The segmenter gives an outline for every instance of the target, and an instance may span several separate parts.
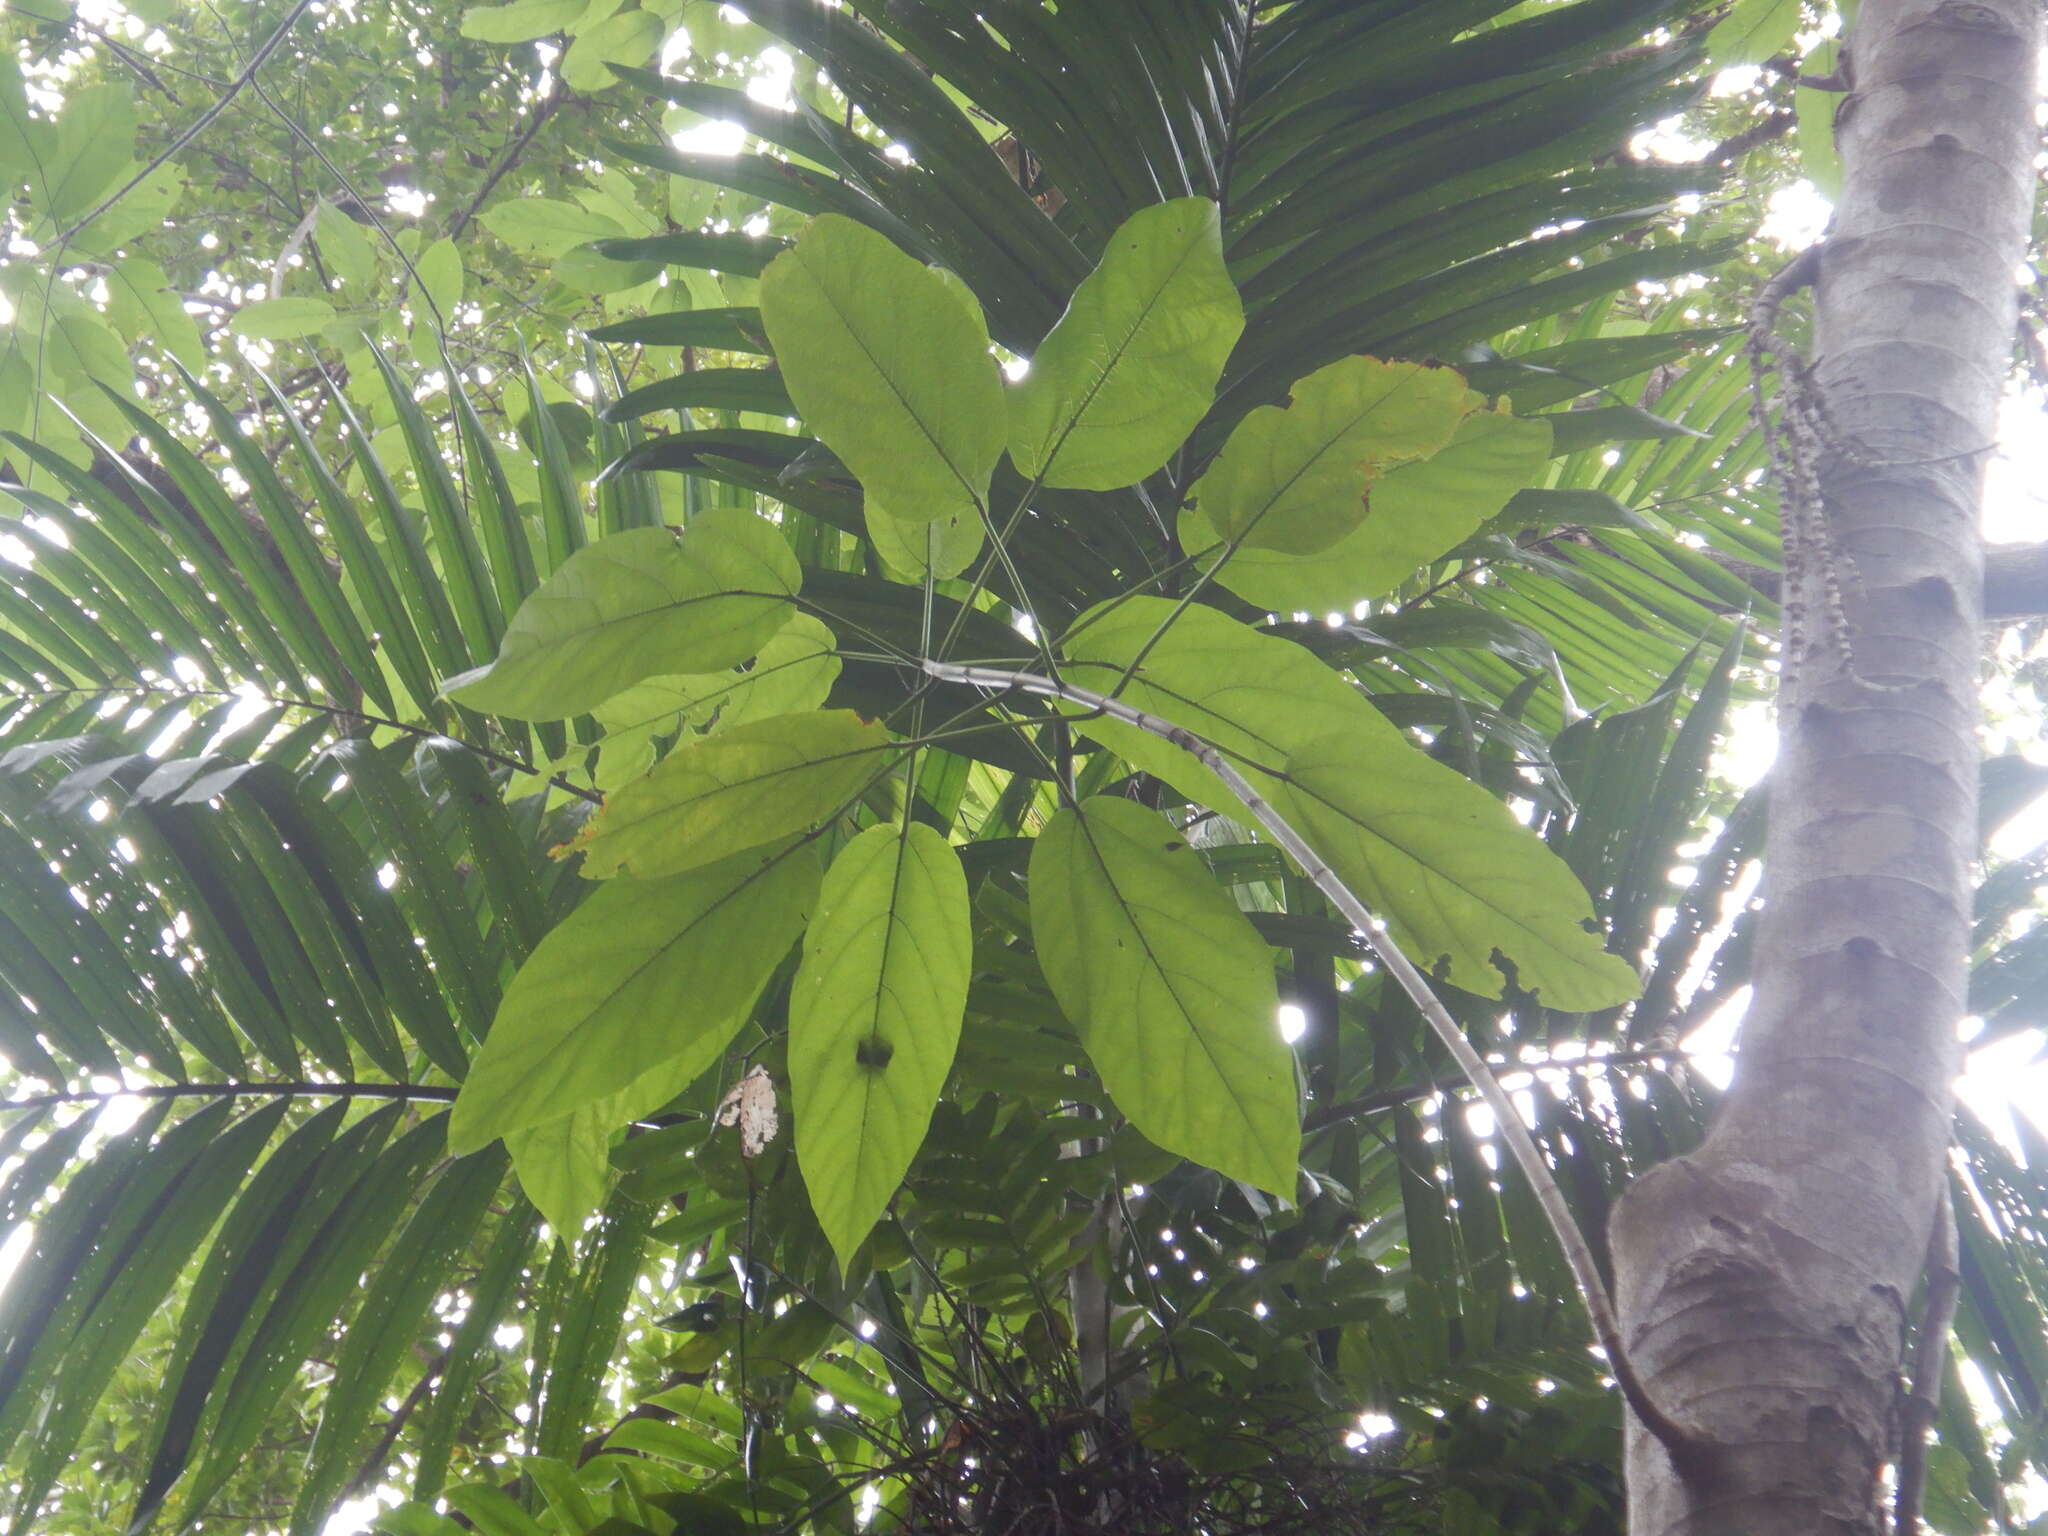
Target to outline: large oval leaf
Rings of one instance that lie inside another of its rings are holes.
[[[713,508],[700,513],[679,537],[664,528],[632,528],[578,550],[522,603],[504,635],[496,661],[449,680],[443,692],[480,711],[528,719],[562,719],[587,709],[651,675],[720,671],[754,655],[788,620],[803,574],[783,534],[766,520],[738,508]]]
[[[788,1057],[798,1160],[816,1213],[843,1266],[847,1265],[894,1193],[924,1137],[953,1060],[966,1001],[973,950],[967,886],[959,858],[943,837],[925,824],[871,827],[841,850],[826,876],[791,995]]]
[[[1394,464],[1434,454],[1449,441],[1459,422],[1481,402],[1456,371],[1417,363],[1391,363],[1359,355],[1339,360],[1296,382],[1288,407],[1261,406],[1244,417],[1191,493],[1209,525],[1228,541],[1300,555],[1326,549],[1357,527],[1365,517],[1367,488]]]
[[[1019,471],[1055,487],[1105,490],[1130,485],[1161,467],[1208,411],[1223,367],[1244,326],[1242,306],[1223,262],[1218,206],[1207,198],[1181,198],[1138,211],[1112,235],[1098,268],[1078,287],[1064,314],[1033,356],[1029,373],[1009,395],[1009,445]]]
[[[1545,419],[1478,410],[1461,421],[1449,444],[1428,457],[1396,466],[1370,485],[1362,522],[1328,548],[1307,556],[1245,544],[1223,558],[1215,576],[1220,585],[1252,602],[1281,613],[1349,612],[1357,603],[1386,594],[1421,567],[1460,544],[1523,489],[1540,480],[1551,451],[1551,427]],[[1195,555],[1225,542],[1200,505],[1191,505],[1180,515],[1179,536],[1183,548]],[[1220,548],[1201,563],[1216,569]]]
[[[1501,996],[1506,980],[1492,961],[1496,950],[1514,966],[1518,983],[1554,1007],[1580,1011],[1619,1004],[1636,994],[1634,972],[1580,924],[1593,913],[1589,896],[1561,860],[1481,788],[1424,755],[1354,687],[1299,645],[1259,633],[1213,609],[1192,607],[1174,619],[1172,602],[1144,597],[1106,606],[1078,620],[1062,671],[1067,680],[1106,693],[1122,685],[1123,700],[1192,731],[1231,758],[1350,886],[1409,941],[1411,957],[1427,969],[1448,956],[1455,984],[1484,996]],[[1250,814],[1207,768],[1162,738],[1115,720],[1090,718],[1079,728],[1196,800],[1250,823]],[[1484,842],[1465,833],[1423,836],[1416,826],[1440,815],[1486,827]],[[1298,804],[1291,780],[1303,774],[1311,786]],[[1342,775],[1358,783],[1352,790],[1331,782]]]
[[[604,878],[621,873],[647,878],[684,872],[813,825],[849,801],[893,763],[897,750],[885,728],[846,709],[782,715],[748,724],[676,749],[649,774],[619,790],[560,853],[584,852],[586,878]]]
[[[1005,444],[1002,390],[978,303],[960,283],[906,255],[885,237],[841,215],[825,214],[812,221],[794,246],[775,259],[760,278],[760,314],[791,397],[808,425],[860,479],[867,494],[903,520],[922,521],[955,514],[982,517],[992,472]]]
[[[1133,801],[1101,795],[1057,814],[1034,845],[1028,872],[1032,929],[1042,970],[1119,1109],[1155,1144],[1286,1198],[1294,1193],[1299,1142],[1298,1103],[1291,1052],[1280,1036],[1272,952],[1169,822]]]
[[[1552,1008],[1576,1013],[1611,1006],[1636,995],[1637,976],[1624,958],[1606,952],[1585,925],[1595,918],[1592,901],[1570,868],[1484,788],[1415,751],[1379,756],[1362,772],[1351,736],[1340,734],[1310,743],[1287,759],[1288,782],[1273,789],[1271,798],[1282,815],[1370,909],[1386,918],[1400,947],[1426,971],[1445,965],[1450,984],[1488,996],[1500,995],[1500,978],[1491,958],[1496,950],[1513,962],[1517,984]]]
[[[747,852],[673,879],[616,882],[594,893],[544,939],[509,986],[451,1112],[448,1136],[451,1155],[466,1155],[491,1141],[562,1119],[587,1105],[624,1093],[656,1068],[688,1079],[711,1066],[740,1027],[770,976],[803,928],[818,887],[819,866],[811,848],[798,846]]]

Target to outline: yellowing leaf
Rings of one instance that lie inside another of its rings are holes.
[[[540,943],[508,988],[449,1117],[448,1145],[457,1157],[632,1090],[656,1069],[686,1084],[715,1061],[750,1012],[762,988],[805,925],[820,876],[815,854],[808,847],[757,848],[678,878],[615,882],[594,893]]]
[[[1076,290],[1063,316],[1033,356],[1029,372],[1009,393],[1010,453],[1020,471],[1051,486],[1105,490],[1132,484],[1161,467],[1211,407],[1219,375],[1243,327],[1243,309],[1223,262],[1218,206],[1207,198],[1182,198],[1139,210],[1112,235],[1099,266]]]
[[[813,825],[855,798],[867,784],[888,770],[900,752],[884,728],[846,709],[776,716],[693,742],[672,752],[651,773],[616,792],[563,853],[584,853],[586,878],[605,878],[618,873],[647,877],[680,873]]]
[[[1461,422],[1448,445],[1428,457],[1398,465],[1375,482],[1368,493],[1364,521],[1330,547],[1308,556],[1246,545],[1228,555],[1215,576],[1220,584],[1247,600],[1277,612],[1347,613],[1360,601],[1379,597],[1469,537],[1521,490],[1540,479],[1551,450],[1550,425],[1541,418],[1516,417],[1495,411],[1476,411]],[[1178,531],[1182,547],[1195,556],[1223,541],[1198,504],[1182,512]],[[1200,563],[1214,569],[1219,549]]]
[[[1316,371],[1294,384],[1289,407],[1261,406],[1243,418],[1191,494],[1207,523],[1228,541],[1306,555],[1334,545],[1365,518],[1367,489],[1394,464],[1430,455],[1448,443],[1459,422],[1480,402],[1455,371],[1416,363],[1390,363],[1367,357],[1349,357]]]
[[[1299,1144],[1298,1103],[1291,1052],[1280,1036],[1272,952],[1170,823],[1156,813],[1120,796],[1100,796],[1059,812],[1034,844],[1028,876],[1032,928],[1041,968],[1116,1104],[1153,1143],[1289,1199],[1294,1194]]]
[[[679,537],[662,528],[628,529],[577,551],[522,603],[502,639],[496,661],[446,681],[444,692],[474,709],[529,719],[563,719],[619,693],[650,674],[717,671],[752,656],[792,615],[788,600],[801,583],[801,570],[780,530],[748,511],[719,507],[702,512]]]
[[[809,426],[860,479],[868,496],[905,522],[982,516],[993,469],[1004,448],[1004,405],[997,370],[977,305],[961,286],[898,250],[887,238],[843,216],[826,214],[812,221],[795,245],[771,262],[760,281],[761,315],[791,398]]]
[[[843,1266],[847,1265],[892,1196],[922,1141],[957,1047],[970,976],[973,945],[966,880],[957,854],[933,828],[914,822],[872,827],[844,847],[826,875],[791,996],[788,1054],[798,1160],[816,1213]]]

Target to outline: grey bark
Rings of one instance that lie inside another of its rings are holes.
[[[1983,570],[1977,499],[2015,325],[2014,274],[2025,248],[2032,202],[2037,0],[1863,0],[1854,41],[1856,76],[1837,123],[1846,187],[1817,269],[1815,377],[1839,446],[1822,466],[1822,489],[1841,569],[1796,572],[1808,654],[1786,659],[1755,995],[1744,1027],[1740,1071],[1701,1150],[1647,1172],[1618,1205],[1611,1236],[1623,1333],[1635,1368],[1697,1447],[1684,1466],[1634,1424],[1627,1443],[1630,1527],[1635,1536],[1849,1536],[1884,1530],[1881,1475],[1899,1452],[1903,1345],[1944,1177],[1966,964],[1976,822],[1977,698]],[[1855,656],[1846,661],[1824,632],[1826,582],[1838,579]]]
[[[1990,546],[1985,550],[1983,617],[1988,625],[2009,624],[2048,617],[2048,542]],[[1713,551],[1702,552],[1767,598],[1778,599],[1782,582],[1777,571]]]

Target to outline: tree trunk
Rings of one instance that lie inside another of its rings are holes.
[[[1611,1232],[1621,1321],[1632,1359],[1656,1399],[1697,1441],[1684,1466],[1633,1424],[1626,1458],[1634,1536],[1876,1532],[1884,1529],[1883,1474],[1900,1446],[1902,1347],[1945,1172],[1966,973],[1976,835],[1977,703],[1983,565],[1977,499],[2014,337],[2016,270],[2025,252],[2034,191],[2037,0],[1863,0],[1851,44],[1853,85],[1837,117],[1845,193],[1817,262],[1815,382],[1823,405],[1821,492],[1838,559],[1821,559],[1813,539],[1791,580],[1806,615],[1803,655],[1785,657],[1758,969],[1735,1082],[1702,1149],[1645,1174],[1619,1205]],[[1829,586],[1838,583],[1851,656],[1828,630]]]

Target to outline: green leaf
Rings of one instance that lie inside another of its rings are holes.
[[[885,728],[846,709],[774,716],[684,746],[671,753],[651,773],[619,790],[561,853],[583,852],[586,878],[605,878],[622,873],[644,878],[681,873],[815,824],[856,797],[867,783],[888,770],[899,752]]]
[[[459,1163],[435,1180],[371,1281],[361,1307],[344,1336],[295,1503],[291,1528],[294,1533],[318,1532],[347,1479],[360,1463],[367,1427],[375,1422],[376,1403],[417,1335],[448,1272],[473,1237],[502,1181],[504,1159],[492,1153]]]
[[[760,517],[735,507],[702,511],[679,537],[660,527],[627,530],[580,549],[519,606],[493,662],[447,681],[443,692],[478,710],[529,719],[566,719],[653,674],[718,671],[754,655],[791,616],[790,598],[801,584],[802,572],[781,532]]]
[[[689,723],[726,729],[776,715],[810,711],[822,707],[842,669],[831,630],[810,615],[800,614],[761,649],[752,666],[744,670],[652,677],[595,707],[592,714],[605,729],[597,785],[614,789],[653,766],[655,737],[676,735]]]
[[[228,328],[234,334],[257,340],[290,340],[315,335],[337,317],[334,307],[324,299],[294,296],[259,300],[245,305],[231,317]]]
[[[463,37],[489,43],[516,44],[541,38],[565,29],[588,9],[588,0],[514,0],[509,4],[468,8],[463,12],[460,28]]]
[[[1391,363],[1364,356],[1341,359],[1295,383],[1289,407],[1263,406],[1246,415],[1191,493],[1211,528],[1232,541],[1299,555],[1328,549],[1365,519],[1367,489],[1394,464],[1430,455],[1448,443],[1459,422],[1482,402],[1453,370],[1416,363]]]
[[[792,992],[788,1049],[797,1156],[814,1209],[844,1269],[882,1213],[922,1142],[957,1047],[970,977],[973,945],[966,880],[958,857],[941,834],[920,823],[872,826],[840,851],[825,878]]]
[[[155,263],[131,254],[113,265],[107,275],[110,318],[131,341],[152,340],[185,368],[197,370],[204,366],[205,353],[197,323],[185,309],[183,299],[172,290],[167,274]]]
[[[599,91],[615,83],[610,64],[636,66],[644,64],[661,42],[664,29],[660,18],[648,12],[636,9],[618,12],[586,30],[580,30],[560,63],[563,82],[573,89],[585,92]]]
[[[1504,980],[1489,959],[1497,948],[1514,966],[1524,989],[1542,986],[1552,1007],[1584,1011],[1625,1001],[1635,990],[1633,972],[1578,923],[1592,913],[1590,899],[1562,861],[1479,786],[1424,755],[1355,688],[1300,645],[1252,630],[1214,609],[1192,607],[1174,619],[1171,601],[1142,597],[1103,607],[1077,621],[1061,673],[1070,681],[1105,693],[1122,684],[1121,698],[1194,733],[1235,761],[1309,843],[1399,933],[1409,935],[1421,965],[1451,955],[1453,982],[1480,995],[1500,996]],[[1167,741],[1119,721],[1092,718],[1079,726],[1135,766],[1173,784],[1198,801],[1248,823],[1250,814],[1207,768]],[[1299,791],[1286,778],[1304,773],[1314,788]],[[1450,819],[1434,833],[1425,824],[1438,815]]]
[[[330,202],[322,198],[315,206],[313,231],[320,256],[329,272],[350,289],[367,292],[375,273],[376,263],[374,251],[361,226]]]
[[[1531,482],[1542,477],[1551,446],[1550,427],[1543,418],[1521,418],[1482,409],[1460,422],[1448,445],[1427,458],[1396,466],[1371,486],[1363,522],[1328,548],[1310,556],[1245,545],[1223,559],[1216,579],[1229,590],[1276,613],[1347,613],[1359,602],[1386,594],[1424,565],[1459,544]],[[1200,506],[1191,506],[1181,514],[1179,535],[1183,548],[1195,554],[1223,542]],[[1224,552],[1219,547],[1203,564],[1214,570]]]
[[[1706,43],[1706,62],[1711,69],[1761,64],[1790,44],[1800,23],[1802,10],[1800,0],[1737,0],[1730,12],[1709,31]]]
[[[1795,135],[1801,170],[1821,194],[1832,202],[1839,201],[1842,189],[1840,156],[1835,137],[1835,119],[1844,101],[1843,93],[1800,86],[1794,87]],[[1802,74],[1825,77],[1839,70],[1840,44],[1837,38],[1827,38],[1807,54],[1801,65]]]
[[[462,295],[464,283],[464,267],[453,240],[444,237],[432,243],[413,263],[419,284],[442,322],[447,323]]]
[[[1132,484],[1161,467],[1208,411],[1223,367],[1243,328],[1243,310],[1223,262],[1218,209],[1208,198],[1181,198],[1138,211],[1115,232],[1097,269],[1079,286],[1061,319],[1035,353],[1029,373],[1009,394],[1008,432],[1011,455],[1021,473],[1055,487],[1107,490]]]
[[[1426,972],[1446,962],[1450,984],[1486,997],[1501,995],[1501,980],[1492,958],[1496,950],[1513,962],[1516,984],[1554,1010],[1585,1012],[1626,1002],[1638,991],[1634,970],[1624,958],[1608,953],[1585,925],[1595,917],[1592,901],[1566,864],[1485,789],[1418,752],[1378,753],[1362,768],[1356,736],[1345,732],[1309,743],[1286,759],[1288,782],[1271,793],[1277,809],[1371,910],[1385,918],[1402,949]]]
[[[888,239],[843,216],[828,214],[813,220],[795,246],[775,259],[760,279],[761,315],[792,399],[808,424],[861,480],[867,494],[906,522],[983,514],[991,475],[1005,444],[1004,401],[980,308],[962,284],[900,252]]]
[[[526,197],[504,201],[480,214],[480,222],[508,245],[524,253],[552,261],[574,247],[594,240],[622,236],[626,231],[611,217],[584,209],[575,203],[540,197]]]
[[[921,584],[928,570],[934,579],[947,580],[968,569],[986,542],[982,518],[970,512],[958,512],[925,522],[899,519],[870,498],[865,501],[864,514],[869,536],[886,568],[902,580]]]
[[[1118,1107],[1151,1142],[1285,1198],[1294,1193],[1300,1133],[1292,1054],[1280,1036],[1272,953],[1173,826],[1156,813],[1121,797],[1099,796],[1058,813],[1036,841],[1029,864],[1029,893],[1033,938],[1044,974]]]
[[[124,82],[110,81],[67,94],[57,125],[55,151],[38,166],[38,209],[60,227],[92,211],[133,161],[137,112],[135,94]]]
[[[507,1135],[504,1140],[521,1188],[555,1233],[572,1241],[601,1207],[611,1184],[610,1144],[619,1125],[634,1117],[634,1111],[615,1116],[611,1109],[624,1096],[612,1094],[567,1114]]]
[[[613,881],[588,898],[542,942],[509,987],[451,1113],[448,1136],[450,1155],[467,1155],[494,1140],[554,1122],[582,1107],[626,1092],[654,1070],[692,1078],[712,1064],[747,1017],[766,982],[804,926],[817,889],[820,867],[808,845],[756,849],[671,879]]]
[[[575,292],[596,295],[618,293],[648,282],[659,276],[663,270],[660,263],[622,261],[605,256],[594,243],[584,243],[572,247],[556,258],[551,272],[555,280]]]

